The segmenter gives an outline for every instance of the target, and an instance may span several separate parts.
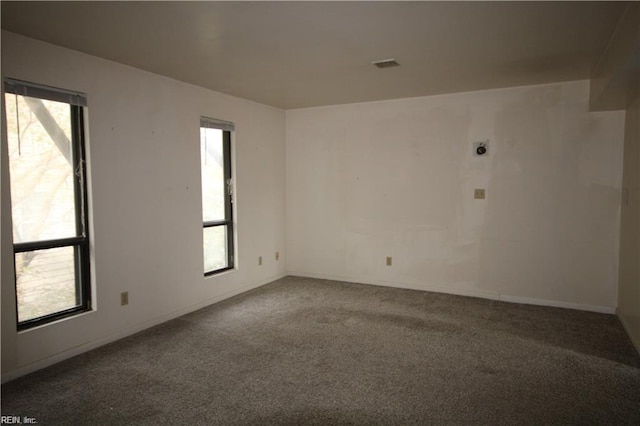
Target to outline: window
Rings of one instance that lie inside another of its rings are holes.
[[[209,275],[226,270],[232,269],[234,265],[233,222],[233,183],[231,171],[231,132],[235,129],[232,123],[201,117],[200,137],[202,190],[204,274]]]
[[[84,112],[87,97],[81,94],[6,78],[4,83],[13,231],[16,294],[18,329],[25,329],[90,310],[91,302],[89,263],[89,246],[84,138]]]

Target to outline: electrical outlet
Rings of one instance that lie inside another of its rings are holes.
[[[128,305],[129,301],[128,294],[128,292],[122,292],[121,295],[121,306],[123,306]]]
[[[392,257],[388,256],[386,258],[386,266],[392,266]]]
[[[279,252],[277,250],[275,253],[275,260],[278,261],[280,256]]]
[[[259,256],[258,259],[258,265],[261,266],[263,261],[262,260],[262,256]]]
[[[474,199],[485,199],[485,189],[474,189]]]

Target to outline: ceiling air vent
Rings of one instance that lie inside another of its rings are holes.
[[[399,63],[394,59],[384,59],[386,60],[381,60],[372,62],[372,64],[379,68],[385,68],[399,66]]]

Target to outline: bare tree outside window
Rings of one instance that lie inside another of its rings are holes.
[[[5,93],[5,112],[6,116],[15,260],[17,311],[19,324],[88,306],[88,298],[84,296],[81,281],[82,269],[79,255],[85,245],[83,219],[82,193],[79,189],[83,165],[78,144],[78,129],[72,127],[82,122],[77,116],[81,109],[68,103],[11,93]]]

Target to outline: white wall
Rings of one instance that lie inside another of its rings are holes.
[[[286,111],[288,273],[295,275],[312,276],[578,308],[613,313],[616,306],[621,174],[624,112],[588,113],[589,85],[587,81]],[[490,139],[490,156],[472,158],[472,142]],[[486,188],[486,200],[473,200],[473,188]],[[385,266],[385,256],[393,256],[393,267]]]
[[[623,189],[620,240],[620,272],[618,300],[618,315],[639,352],[640,352],[640,98],[626,111],[624,152]]]
[[[3,135],[2,157],[2,379],[6,380],[154,324],[285,275],[285,120],[284,111],[218,93],[118,64],[2,31],[2,76],[84,92],[88,95],[90,198],[93,230],[94,276],[96,311],[91,313],[21,333],[16,333],[10,218],[10,199],[7,182],[7,153]],[[203,278],[199,152],[199,120],[201,115],[236,122],[235,146],[238,270],[211,278]],[[121,291],[129,291],[129,306],[120,307]],[[262,267],[256,264],[259,255],[265,259]],[[275,250],[280,250],[280,262],[275,261]]]

